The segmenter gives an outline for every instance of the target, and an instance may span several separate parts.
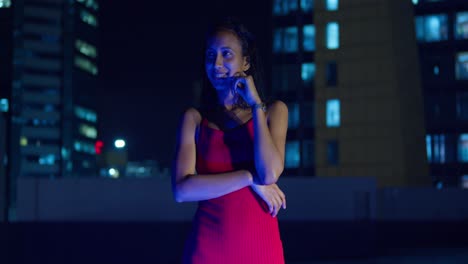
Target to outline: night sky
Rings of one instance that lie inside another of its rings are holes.
[[[258,39],[260,49],[269,45],[270,8],[267,0],[253,1],[171,1],[165,4],[161,1],[142,1],[132,2],[120,0],[100,1],[99,40],[100,49],[99,66],[99,88],[97,92],[97,107],[100,137],[104,142],[106,147],[110,147],[115,137],[126,138],[130,161],[149,159],[157,160],[163,166],[169,166],[174,152],[175,136],[180,114],[193,103],[193,81],[200,78],[202,73],[204,34],[207,23],[216,17],[226,15],[233,15],[241,18]],[[262,53],[268,54],[268,50],[263,49]]]

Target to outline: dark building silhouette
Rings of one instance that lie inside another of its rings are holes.
[[[61,0],[25,0],[21,1],[0,1],[0,40],[2,47],[0,52],[1,84],[0,96],[2,112],[0,125],[2,138],[2,155],[5,161],[2,165],[2,181],[9,183],[9,188],[3,191],[2,198],[8,196],[10,207],[15,208],[16,182],[17,177],[34,177],[43,178],[92,176],[97,175],[95,144],[98,135],[94,93],[97,88],[98,62],[98,3],[94,0],[65,1]]]

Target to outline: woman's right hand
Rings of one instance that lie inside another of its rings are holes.
[[[265,185],[252,184],[251,186],[254,191],[264,200],[268,207],[270,214],[274,217],[276,216],[281,208],[286,209],[286,200],[285,195],[282,191],[277,184]]]

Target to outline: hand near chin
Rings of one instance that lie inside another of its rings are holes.
[[[267,205],[270,213],[275,218],[281,208],[286,209],[286,200],[285,195],[278,186],[277,184],[263,185],[254,184],[250,187],[258,194]]]
[[[251,75],[247,75],[243,72],[239,72],[234,75],[234,93],[239,94],[249,105],[253,105],[261,102],[261,100],[259,96],[252,76]]]

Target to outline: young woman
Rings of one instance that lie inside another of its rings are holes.
[[[276,183],[284,168],[284,159],[288,112],[286,105],[280,101],[275,101],[268,105],[262,100],[257,89],[261,82],[258,64],[258,56],[253,37],[242,24],[227,19],[215,25],[208,31],[206,44],[205,63],[208,90],[204,97],[205,103],[200,109],[190,108],[185,111],[181,119],[173,171],[173,193],[177,202],[199,201],[198,208],[194,218],[193,229],[187,241],[183,259],[184,263],[236,263],[274,264],[284,263],[283,250],[276,216],[281,208],[286,208],[285,196]]]

